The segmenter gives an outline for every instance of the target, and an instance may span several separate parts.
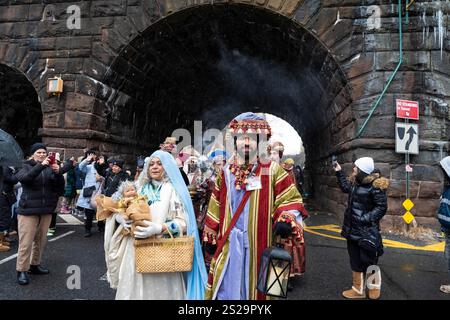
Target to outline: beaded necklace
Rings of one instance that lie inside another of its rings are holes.
[[[236,190],[246,190],[246,188],[248,181],[248,177],[252,174],[253,174],[257,167],[258,163],[259,162],[257,162],[253,164],[246,164],[238,165],[236,161],[235,162],[230,164],[230,171],[235,177],[235,186]]]

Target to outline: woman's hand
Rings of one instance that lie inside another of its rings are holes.
[[[89,163],[93,161],[95,156],[96,155],[92,153],[88,155],[87,158],[86,158]]]
[[[339,163],[336,162],[335,166],[333,167],[336,173],[337,172],[338,172],[342,170],[341,165],[340,167]]]
[[[41,164],[44,166],[49,166],[50,162],[50,158],[48,157],[47,156]]]
[[[105,162],[104,156],[100,156],[98,160],[97,159],[97,163],[100,165],[103,165]]]
[[[163,227],[161,224],[146,220],[142,221],[146,226],[147,227],[137,226],[134,235],[136,238],[144,239],[150,237],[154,235],[161,234],[163,229]]]

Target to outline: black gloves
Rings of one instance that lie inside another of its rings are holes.
[[[292,225],[285,222],[277,222],[274,229],[274,234],[275,236],[279,235],[282,239],[286,239],[287,238],[291,235],[292,231]]]

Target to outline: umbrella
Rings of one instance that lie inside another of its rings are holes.
[[[21,167],[23,160],[23,151],[12,136],[6,132],[0,129],[0,166],[8,166]]]

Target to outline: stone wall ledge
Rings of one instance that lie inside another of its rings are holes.
[[[149,144],[145,144],[135,141],[126,138],[121,136],[109,134],[102,132],[94,130],[88,129],[70,129],[48,128],[39,128],[39,135],[43,137],[51,137],[77,139],[90,139],[94,140],[120,144],[134,147],[147,149],[152,146]]]

